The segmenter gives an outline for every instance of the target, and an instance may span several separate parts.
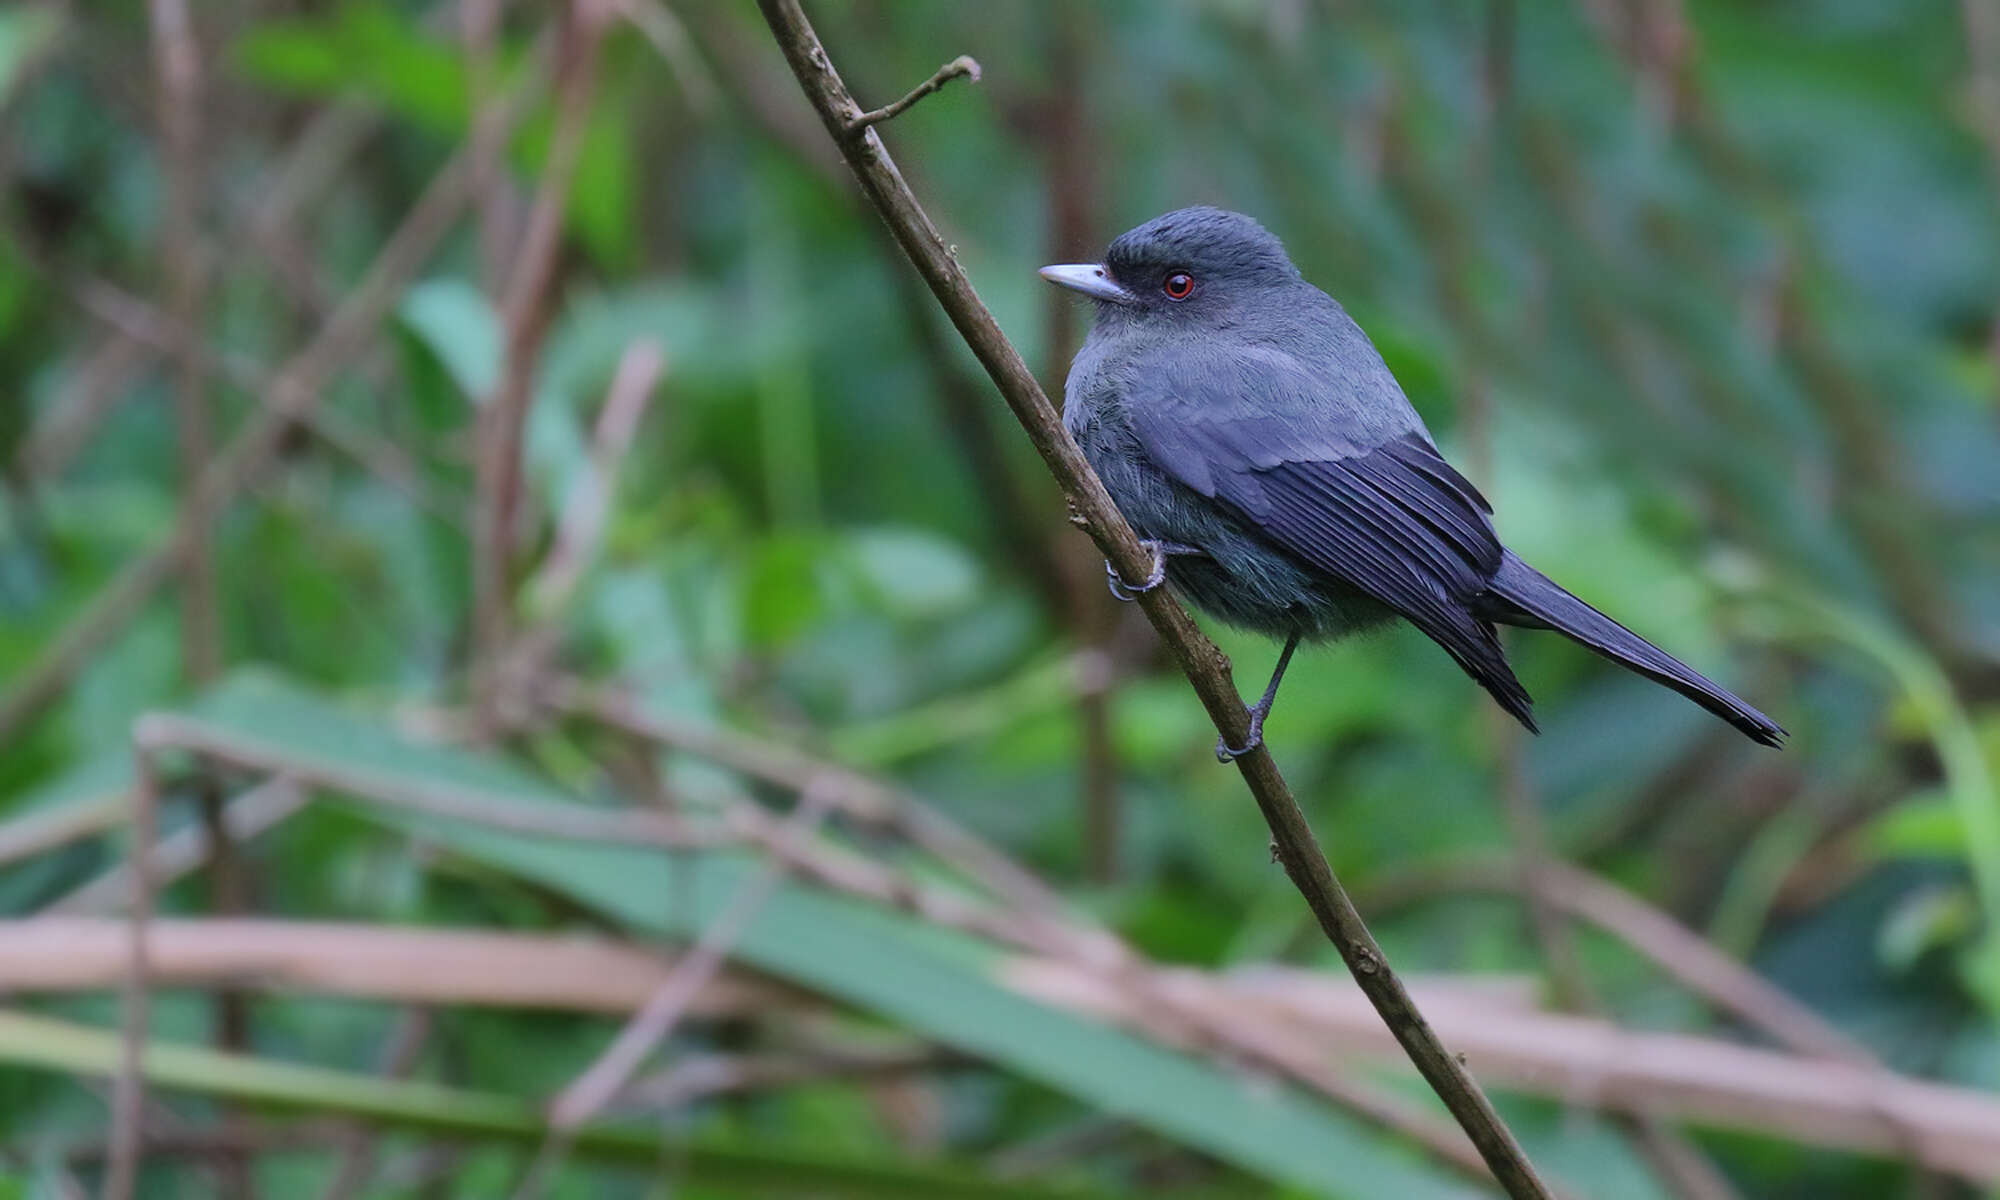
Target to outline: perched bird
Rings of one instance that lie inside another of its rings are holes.
[[[1562,589],[1501,545],[1484,496],[1446,462],[1369,339],[1336,301],[1303,279],[1279,240],[1246,215],[1201,206],[1164,214],[1116,238],[1102,263],[1045,266],[1042,277],[1096,300],[1096,319],[1067,379],[1065,422],[1118,506],[1155,555],[1151,578],[1133,583],[1106,565],[1114,594],[1127,600],[1162,583],[1224,622],[1286,639],[1269,685],[1251,711],[1249,743],[1217,746],[1224,761],[1254,749],[1288,663],[1302,639],[1331,639],[1402,616],[1436,642],[1510,714],[1533,732],[1532,701],[1505,658],[1496,625],[1550,629],[1692,700],[1762,745],[1779,746],[1786,732],[1751,706]]]

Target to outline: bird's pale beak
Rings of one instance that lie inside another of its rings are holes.
[[[1138,300],[1131,292],[1113,280],[1108,270],[1101,264],[1086,263],[1053,265],[1042,267],[1038,273],[1045,279],[1060,286],[1074,290],[1101,301],[1119,304],[1133,304]]]

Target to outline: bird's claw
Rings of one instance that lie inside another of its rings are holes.
[[[1167,549],[1161,542],[1153,540],[1142,540],[1140,545],[1151,553],[1152,565],[1145,582],[1136,585],[1128,583],[1110,560],[1106,560],[1105,565],[1108,587],[1113,597],[1123,602],[1133,602],[1141,595],[1158,587],[1165,579],[1166,571]]]
[[[1263,744],[1262,728],[1269,711],[1259,706],[1249,708],[1249,736],[1245,745],[1239,748],[1228,746],[1226,736],[1219,736],[1215,751],[1218,761],[1225,764],[1236,760],[1250,753]]]

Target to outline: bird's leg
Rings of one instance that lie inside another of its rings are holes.
[[[1114,565],[1107,559],[1105,565],[1109,590],[1116,599],[1125,602],[1132,602],[1139,596],[1159,586],[1165,579],[1167,557],[1175,555],[1200,555],[1205,553],[1201,548],[1173,542],[1145,539],[1139,544],[1152,555],[1153,564],[1146,581],[1135,585],[1124,580]]]
[[[1216,753],[1219,762],[1230,762],[1253,750],[1262,743],[1262,727],[1271,709],[1282,678],[1301,639],[1300,633],[1293,633],[1282,650],[1268,685],[1259,701],[1249,708],[1249,738],[1245,746],[1238,748],[1229,747],[1225,738],[1218,738]]]

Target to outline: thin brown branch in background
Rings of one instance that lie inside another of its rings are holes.
[[[1088,878],[1102,885],[1116,880],[1121,826],[1120,767],[1112,728],[1112,711],[1118,664],[1112,644],[1119,622],[1128,615],[1120,607],[1105,605],[1094,564],[1079,564],[1087,550],[1059,562],[1060,616],[1093,664],[1096,686],[1081,689],[1076,703],[1080,752],[1079,799],[1084,857]],[[1081,8],[1047,30],[1049,94],[1027,105],[1035,141],[1043,148],[1046,162],[1047,262],[1078,261],[1092,244],[1092,158],[1084,91],[1085,49],[1090,39],[1090,12]],[[1076,348],[1075,325],[1080,308],[1070,293],[1054,288],[1044,290],[1044,359],[1042,377],[1059,392]],[[1073,541],[1060,549],[1082,551]]]
[[[201,333],[205,285],[201,156],[203,100],[199,43],[186,0],[150,0],[149,11],[166,174],[166,200],[161,239],[168,312],[176,335],[171,355],[175,375],[177,444],[184,507],[189,508],[211,454],[211,417]],[[179,563],[183,673],[194,687],[205,687],[219,675],[223,660],[217,551],[214,542],[214,513],[189,520]],[[247,884],[224,817],[224,798],[219,781],[206,776],[196,781],[196,802],[210,852],[209,895],[212,910],[226,916],[243,912],[247,898]],[[214,995],[214,1039],[219,1050],[242,1050],[248,1047],[250,1014],[244,993],[225,987]],[[249,1161],[238,1157],[221,1163],[223,1194],[235,1198],[249,1197],[253,1192]],[[135,860],[144,859],[152,848],[143,842],[134,851]]]
[[[502,288],[516,233],[513,190],[502,171],[508,131],[499,125],[498,46],[505,0],[460,0],[457,9],[460,48],[466,63],[466,76],[472,116],[467,142],[472,192],[476,199],[479,259],[487,286],[497,296]]]
[[[312,243],[294,227],[313,202],[330,194],[339,173],[385,123],[379,113],[358,100],[334,101],[314,114],[293,142],[291,150],[276,170],[257,180],[251,199],[239,201],[248,241],[257,247],[274,268],[274,274],[298,312],[315,320],[331,308],[330,293],[309,252]]]
[[[875,128],[851,137],[849,129],[860,113],[796,0],[759,0],[759,6],[800,84],[868,195],[1010,405],[1108,562],[1125,578],[1145,578],[1152,562],[1073,442],[1030,371],[975,293],[966,275],[896,169]],[[1427,1082],[1453,1113],[1509,1196],[1544,1198],[1551,1194],[1461,1062],[1444,1048],[1397,978],[1320,851],[1312,832],[1268,750],[1261,746],[1236,761],[1273,834],[1280,859],[1363,990]],[[1227,745],[1249,745],[1248,713],[1221,654],[1164,588],[1142,594],[1140,604],[1188,677]]]
[[[121,790],[116,793],[74,799],[60,805],[33,809],[0,823],[0,868],[80,840],[102,834],[125,824],[129,818],[130,806],[128,796]]]
[[[517,251],[506,268],[499,309],[503,338],[503,365],[497,389],[479,408],[475,508],[473,515],[474,671],[475,705],[482,725],[490,729],[499,724],[500,682],[496,676],[510,636],[512,559],[521,508],[523,447],[541,344],[554,311],[554,288],[563,221],[596,86],[602,40],[614,16],[605,0],[570,0],[560,40],[556,125]]]
[[[135,1193],[142,1149],[145,1082],[141,1066],[149,1027],[150,989],[147,937],[154,893],[147,855],[156,837],[159,782],[151,750],[145,743],[143,722],[134,731],[135,782],[131,792],[130,909],[127,920],[128,956],[124,988],[120,1069],[115,1081],[111,1119],[111,1153],[103,1194],[106,1200],[130,1200]]]
[[[559,612],[572,596],[600,545],[623,463],[666,367],[665,353],[657,340],[643,337],[630,344],[621,356],[594,429],[586,470],[575,484],[557,523],[552,544],[527,589],[530,609],[546,620]]]
[[[210,452],[210,415],[201,353],[195,345],[203,301],[200,143],[202,100],[198,41],[185,0],[150,0],[149,9],[165,163],[166,193],[161,238],[168,311],[179,335],[173,354],[176,390],[176,419],[181,479],[185,495],[194,492]],[[219,672],[221,650],[216,568],[209,521],[191,522],[181,560],[182,594],[181,646],[187,678],[197,685],[208,683]]]
[[[634,339],[621,356],[595,426],[585,469],[576,477],[557,522],[552,544],[523,590],[532,625],[505,647],[503,661],[483,666],[492,687],[510,698],[532,704],[537,682],[553,664],[563,635],[565,610],[599,550],[625,458],[666,367],[664,352],[656,338]]]
[[[475,929],[390,927],[361,923],[253,918],[215,919],[156,917],[148,925],[149,975],[155,988],[199,987],[233,979],[249,981],[261,990],[343,996],[420,1006],[478,1005],[624,1015],[637,1010],[658,987],[678,958],[655,950],[598,937],[504,933]],[[129,924],[106,916],[41,916],[0,922],[0,963],[10,988],[25,994],[101,991],[118,987],[129,972]],[[705,1017],[797,1008],[808,1001],[780,985],[730,971],[704,987],[692,1012]]]

